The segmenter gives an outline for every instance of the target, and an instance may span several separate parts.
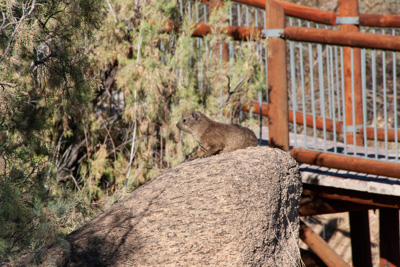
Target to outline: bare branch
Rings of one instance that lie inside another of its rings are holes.
[[[16,26],[14,30],[11,35],[8,45],[0,59],[0,63],[1,63],[10,51],[12,43],[22,24],[32,13],[34,10],[36,6],[36,0],[32,0],[32,2],[24,4],[22,10],[23,14],[20,19],[16,22],[11,23],[11,25],[16,24]],[[0,32],[9,26],[11,26],[8,24],[4,26],[6,27],[4,28],[0,28]],[[26,14],[26,9],[29,9],[28,13]],[[3,12],[3,18],[4,18],[5,17]],[[3,24],[4,22],[5,19],[3,19]]]
[[[15,86],[5,83],[0,83],[0,86],[3,90],[4,92],[5,88],[5,87],[9,87],[13,88]]]
[[[2,25],[0,27],[0,32],[7,27],[4,27],[6,20],[6,18],[4,12],[2,12],[2,17],[3,17],[2,21]]]
[[[230,79],[228,76],[228,95],[225,101],[221,102],[218,108],[219,109],[220,109],[229,101],[231,97],[240,86],[242,84],[246,77],[242,77],[239,82],[235,85],[233,89],[230,88]]]
[[[130,159],[129,164],[129,168],[126,177],[125,184],[125,188],[128,184],[128,179],[130,174],[132,163],[136,153],[135,146],[136,137],[137,119],[135,118],[133,134],[132,138],[131,151]],[[141,26],[139,36],[138,52],[137,53],[136,65],[137,67],[138,63],[140,57],[140,53],[142,42],[142,32],[143,24],[141,24]],[[137,89],[135,86],[134,97],[134,102],[135,116],[137,113],[136,114],[137,109]]]
[[[54,58],[59,58],[59,55],[57,53],[53,52],[50,53],[50,54],[46,56],[42,59],[41,60],[37,60],[37,58],[34,59],[34,63],[33,61],[35,67],[41,64],[44,64],[48,59],[52,58],[56,57]]]

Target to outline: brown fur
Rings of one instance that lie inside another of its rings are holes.
[[[253,146],[257,146],[257,139],[253,131],[245,127],[235,124],[225,124],[213,121],[203,114],[201,112],[195,111],[182,119],[177,125],[178,128],[193,135],[193,136],[198,142],[200,146],[197,155],[193,158],[212,156],[221,153],[230,152],[238,149],[242,149]]]

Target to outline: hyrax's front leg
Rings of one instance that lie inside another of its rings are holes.
[[[218,154],[219,153],[223,150],[223,146],[222,145],[206,144],[201,144],[197,153],[196,158],[202,158],[207,157]]]

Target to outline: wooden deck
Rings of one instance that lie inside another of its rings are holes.
[[[354,172],[304,164],[299,163],[302,176],[302,182],[305,184],[316,185],[363,192],[384,195],[400,197],[400,179],[382,176]],[[310,147],[314,147],[315,143],[316,143],[318,148],[324,148],[324,141],[320,138],[316,138],[316,142],[313,137],[308,136],[306,139],[304,135],[297,134],[297,147],[303,148]],[[354,146],[348,144],[347,148],[348,154],[356,153],[361,156],[363,156],[365,152],[365,147],[357,147],[354,152]],[[268,127],[262,127],[262,145],[268,145]],[[388,151],[388,162],[396,162],[396,151]],[[326,141],[326,146],[328,151],[334,151],[335,144],[331,141]],[[367,152],[370,158],[374,159],[375,152],[374,148],[368,147]],[[295,137],[293,133],[290,133],[290,146],[291,148],[295,147]],[[344,143],[336,142],[337,151],[344,151]],[[380,160],[386,157],[384,149],[378,149],[379,156]],[[256,134],[259,139],[259,131]]]

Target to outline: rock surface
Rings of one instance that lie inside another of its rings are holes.
[[[286,153],[280,150],[266,147],[254,147],[184,163],[164,172],[136,190],[127,198],[111,207],[108,211],[93,220],[68,236],[68,242],[70,246],[65,265],[70,266],[165,266],[169,265],[178,266],[186,265],[197,266],[203,265],[222,266],[299,266],[301,261],[298,245],[299,210],[301,189],[301,182],[297,163]]]

